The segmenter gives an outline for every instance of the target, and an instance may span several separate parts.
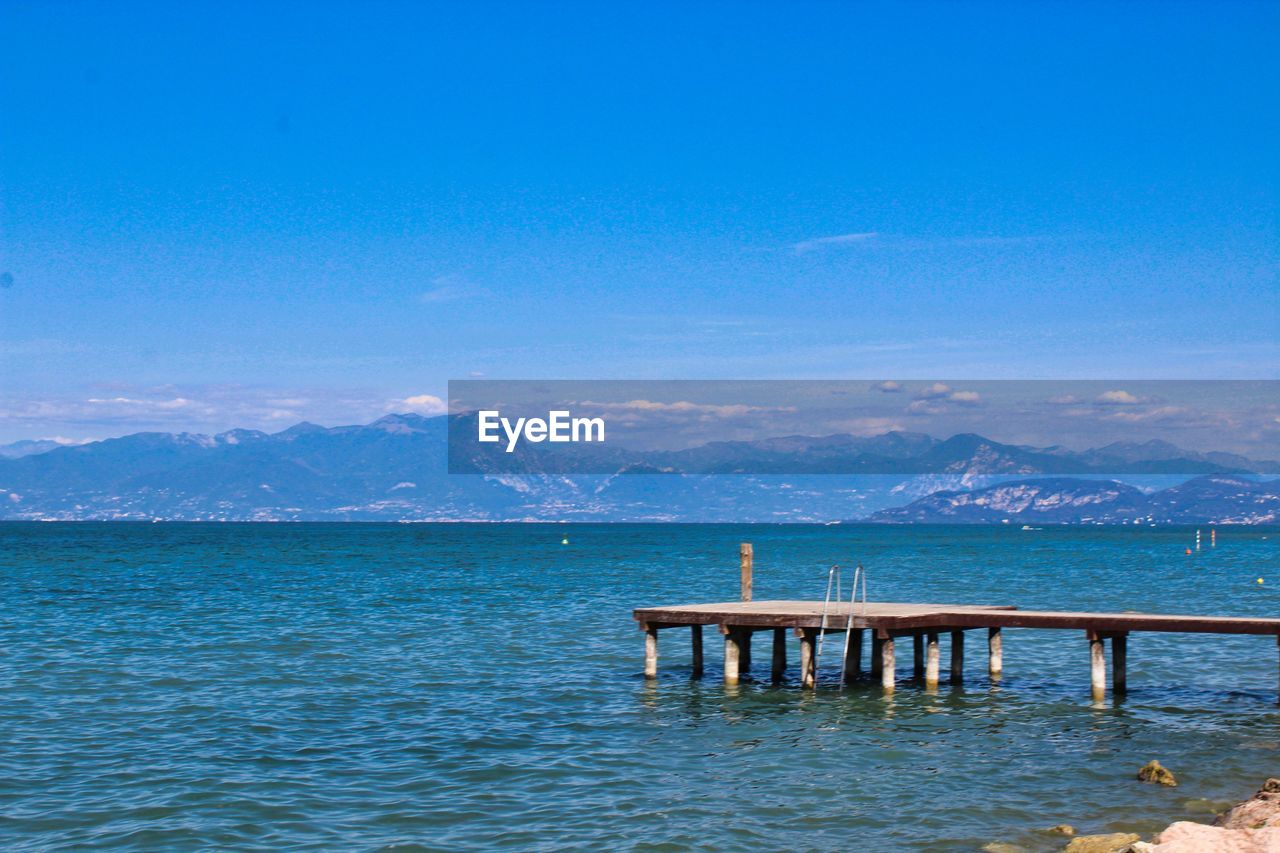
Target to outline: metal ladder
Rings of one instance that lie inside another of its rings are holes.
[[[834,565],[829,569],[827,586],[821,618],[817,648],[815,653],[813,677],[815,685],[818,679],[825,638],[829,626],[828,618],[833,589],[837,603],[843,599],[840,566]],[[859,584],[861,582],[862,602],[862,614],[864,618],[867,610],[866,571],[862,564],[858,562],[854,572],[845,631],[842,661],[847,657],[856,607]],[[843,678],[841,682],[843,688]]]

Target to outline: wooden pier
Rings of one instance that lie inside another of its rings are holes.
[[[911,637],[913,674],[931,687],[939,683],[941,658],[940,638],[949,636],[951,683],[963,680],[966,631],[985,633],[989,676],[999,679],[1003,669],[1003,630],[1009,627],[1081,631],[1087,642],[1091,671],[1091,690],[1095,700],[1104,699],[1107,683],[1105,644],[1111,644],[1111,689],[1118,694],[1125,692],[1129,633],[1152,632],[1271,636],[1280,644],[1280,619],[1270,618],[1021,610],[1011,605],[984,606],[916,603],[857,602],[850,620],[850,602],[825,604],[821,601],[775,600],[751,601],[751,549],[744,545],[742,552],[742,601],[639,608],[632,614],[645,635],[645,677],[657,676],[659,632],[673,628],[691,629],[693,675],[700,678],[703,672],[703,627],[712,625],[724,638],[724,683],[734,684],[751,669],[753,634],[771,632],[771,678],[775,683],[783,680],[787,666],[788,632],[799,641],[800,684],[816,687],[816,657],[820,634],[827,634],[823,666],[838,669],[844,682],[851,682],[863,675],[864,637],[870,635],[869,671],[887,692],[895,688],[897,661],[896,640]]]

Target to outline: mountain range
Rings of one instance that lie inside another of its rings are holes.
[[[1280,520],[1280,481],[1261,482],[1231,475],[1209,474],[1150,494],[1124,482],[1054,478],[1007,482],[967,491],[941,490],[902,507],[885,509],[872,514],[866,521],[889,523],[952,523],[987,524],[1008,522],[1066,524],[1187,524],[1212,522],[1222,524],[1273,524]]]
[[[218,434],[140,433],[86,444],[0,453],[0,519],[362,520],[799,521],[862,519],[887,522],[996,522],[1024,516],[1054,523],[1120,523],[1150,516],[1155,521],[1268,520],[1269,484],[1251,492],[1256,477],[1280,473],[1280,463],[1228,454],[1190,452],[1164,442],[1119,443],[1085,451],[1008,445],[969,433],[940,439],[918,433],[892,432],[876,436],[791,436],[739,442],[712,442],[677,451],[637,451],[599,446],[589,449],[601,474],[572,474],[545,445],[521,449],[513,461],[454,447],[452,475],[449,468],[450,416],[394,414],[365,425],[325,427],[303,422],[276,434],[241,429]],[[1124,473],[1123,484],[1108,478]]]

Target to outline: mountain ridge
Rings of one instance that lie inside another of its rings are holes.
[[[329,427],[303,422],[274,433],[239,428],[214,434],[145,432],[0,460],[0,518],[159,518],[225,520],[385,519],[389,520],[816,521],[868,516],[941,491],[990,487],[996,482],[1051,474],[1094,477],[1120,473],[1147,476],[1156,485],[1168,485],[1169,474],[1260,475],[1280,470],[1280,464],[1221,453],[1219,461],[1163,442],[1120,443],[1081,452],[1005,444],[971,433],[943,439],[897,430],[874,436],[785,436],[748,441],[715,442],[675,451],[637,451],[599,446],[588,448],[607,473],[587,476],[568,473],[544,447],[520,448],[509,458],[463,455],[456,469],[476,476],[449,476],[450,417],[393,412],[370,423]],[[1213,498],[1184,497],[1212,507]]]
[[[1115,480],[1085,480],[1063,477],[1008,481],[973,490],[942,490],[918,499],[905,506],[880,510],[864,520],[875,523],[939,523],[990,524],[1020,522],[1047,524],[1273,524],[1280,520],[1280,481],[1257,481],[1224,474],[1209,474],[1151,493]]]

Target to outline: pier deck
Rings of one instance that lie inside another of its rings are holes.
[[[895,688],[895,638],[913,637],[913,671],[929,685],[936,685],[939,677],[939,635],[950,634],[951,678],[956,683],[963,677],[965,631],[986,628],[988,644],[988,671],[992,677],[1000,677],[1003,667],[1002,628],[1079,630],[1089,642],[1094,698],[1101,698],[1107,686],[1104,642],[1109,641],[1112,649],[1112,689],[1119,694],[1126,689],[1127,636],[1132,632],[1156,632],[1274,636],[1280,644],[1280,618],[1021,610],[1011,605],[984,606],[945,604],[876,602],[856,603],[851,621],[848,601],[826,605],[826,633],[849,634],[849,642],[840,641],[834,658],[848,652],[841,665],[845,681],[855,680],[862,672],[863,633],[871,631],[870,669],[887,691]],[[800,640],[801,684],[811,687],[816,685],[815,646],[823,626],[823,601],[741,601],[638,608],[632,614],[646,635],[646,676],[656,677],[658,631],[673,628],[691,628],[694,675],[702,675],[702,626],[716,626],[725,639],[725,681],[734,684],[751,665],[751,636],[758,631],[773,633],[772,677],[781,681],[786,668],[787,631]]]
[[[869,602],[864,607],[861,602],[854,606],[854,627],[884,629],[896,632],[932,629],[1006,627],[1111,631],[1280,635],[1280,618],[1230,617],[1185,615],[1021,610],[1011,605],[968,605],[913,603]],[[636,621],[661,627],[728,624],[759,628],[785,627],[798,628],[820,628],[824,604],[820,601],[766,600],[637,608],[633,614]],[[849,602],[831,603],[827,609],[828,630],[843,630],[848,623]]]

